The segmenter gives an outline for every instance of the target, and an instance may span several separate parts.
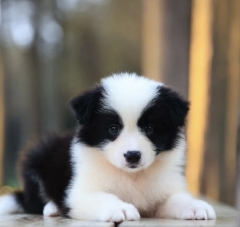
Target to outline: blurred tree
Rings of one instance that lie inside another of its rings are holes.
[[[143,7],[142,52],[142,70],[144,75],[161,81],[177,90],[187,98],[188,93],[188,81],[189,59],[190,28],[191,14],[191,0],[159,0],[153,1],[143,0]]]
[[[207,123],[209,92],[209,83],[211,72],[212,48],[212,25],[211,27],[212,19],[212,2],[209,0],[201,0],[203,1],[194,0],[192,3],[192,13],[191,36],[190,51],[189,74],[189,99],[191,103],[188,120],[187,135],[188,144],[187,161],[187,170],[186,172],[189,184],[190,191],[195,195],[199,195],[200,192],[202,168],[204,156],[205,142],[205,133],[207,129]],[[216,186],[212,185],[213,189]]]
[[[213,0],[213,53],[210,94],[210,98],[208,120],[208,127],[206,137],[206,150],[203,169],[202,180],[202,191],[207,194],[223,202],[233,205],[235,204],[236,175],[237,153],[238,112],[239,107],[240,75],[240,2],[237,0],[223,1],[225,0]]]
[[[142,3],[143,8],[142,15],[143,13],[142,20],[142,74],[148,77],[153,79],[163,81],[163,75],[161,72],[163,57],[160,50],[163,50],[164,47],[161,34],[163,29],[164,17],[165,13],[163,7],[165,2],[161,0],[150,1],[148,0],[143,0]]]
[[[4,80],[3,69],[2,59],[0,55],[0,187],[2,186],[3,182],[3,167],[4,149],[4,108],[5,110],[4,105],[4,83],[3,78]]]
[[[163,7],[162,11],[164,12],[163,27],[160,33],[161,38],[160,39],[162,43],[160,51],[162,58],[160,72],[163,78],[163,82],[172,87],[181,93],[184,97],[188,97],[188,88],[189,66],[190,35],[191,15],[191,0],[163,0]]]

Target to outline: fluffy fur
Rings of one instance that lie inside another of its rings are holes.
[[[194,199],[187,191],[186,181],[183,171],[185,160],[186,143],[184,133],[184,124],[190,104],[178,94],[161,83],[134,74],[122,73],[103,79],[99,85],[71,100],[71,105],[79,125],[75,134],[64,136],[58,136],[54,135],[41,142],[36,146],[27,150],[23,156],[21,163],[21,173],[24,187],[22,191],[0,198],[0,213],[12,213],[21,211],[29,213],[43,214],[48,216],[63,215],[78,219],[120,222],[126,220],[137,220],[141,217],[172,218],[185,219],[212,219],[216,217],[213,208],[208,204],[202,201]],[[4,208],[10,203],[10,208],[4,212]]]

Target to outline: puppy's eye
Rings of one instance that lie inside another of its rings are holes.
[[[119,126],[117,125],[111,125],[109,129],[109,132],[112,134],[118,134],[120,130]]]
[[[153,126],[149,124],[147,125],[143,128],[143,131],[147,134],[149,134],[153,132]]]

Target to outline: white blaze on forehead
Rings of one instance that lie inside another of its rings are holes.
[[[120,115],[122,119],[125,124],[136,123],[142,111],[157,94],[157,88],[163,84],[138,75],[136,74],[122,73],[120,74],[115,74],[110,77],[106,78],[102,80],[102,84],[106,91],[107,95],[104,101],[105,107],[114,109]]]

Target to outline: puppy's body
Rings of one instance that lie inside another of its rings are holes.
[[[60,214],[67,215],[73,218],[89,220],[110,221],[136,220],[142,217],[178,218],[187,219],[210,219],[215,218],[215,214],[211,206],[204,202],[194,199],[187,192],[185,178],[183,174],[183,167],[185,163],[185,156],[186,144],[184,134],[184,124],[188,109],[188,103],[180,96],[162,84],[136,75],[124,73],[107,78],[102,80],[101,84],[89,91],[73,99],[71,103],[80,127],[75,134],[64,137],[52,137],[26,153],[22,162],[22,174],[24,186],[23,192],[19,192],[12,196],[7,196],[0,198],[0,214],[6,204],[13,206],[7,213],[23,211],[30,213],[43,213],[50,216]]]

